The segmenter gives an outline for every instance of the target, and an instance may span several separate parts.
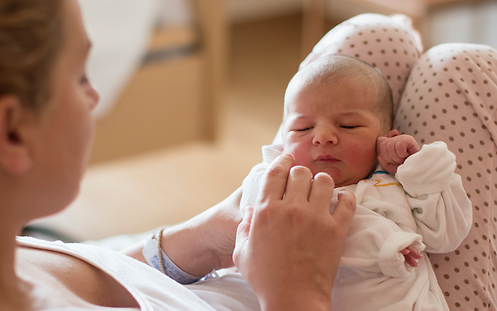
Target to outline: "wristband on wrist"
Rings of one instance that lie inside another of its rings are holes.
[[[195,282],[201,279],[201,277],[196,277],[189,274],[185,272],[175,265],[169,257],[165,253],[162,249],[160,245],[161,245],[162,234],[164,230],[163,228],[158,234],[156,240],[153,235],[145,241],[145,244],[142,252],[144,257],[150,266],[160,271],[168,276],[177,282],[181,284],[190,284]]]

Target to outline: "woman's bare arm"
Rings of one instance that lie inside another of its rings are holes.
[[[219,269],[233,266],[232,255],[235,243],[235,239],[237,227],[241,220],[241,216],[238,208],[241,195],[241,189],[238,189],[226,199],[202,213],[183,223],[168,228],[164,230],[161,244],[163,250],[174,263],[184,271],[191,275],[201,277],[209,273],[214,269]],[[145,263],[146,261],[142,254],[144,242],[141,242],[124,251],[128,255]]]

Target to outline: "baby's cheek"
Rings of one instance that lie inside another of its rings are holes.
[[[358,150],[349,154],[349,157],[351,161],[352,166],[356,168],[357,176],[359,178],[366,178],[372,170],[374,170],[377,164],[377,154],[375,148],[363,148],[362,150]]]
[[[295,143],[291,144],[289,144],[284,148],[284,152],[290,153],[294,156],[295,160],[294,165],[301,165],[307,167],[309,167],[312,161],[311,162],[310,152],[311,152],[309,148],[303,144]]]

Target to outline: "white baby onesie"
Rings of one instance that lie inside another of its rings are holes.
[[[417,153],[411,156],[399,167],[395,177],[383,171],[381,167],[369,177],[356,184],[335,189],[330,210],[334,208],[338,191],[345,188],[353,192],[356,197],[357,207],[347,239],[332,293],[333,310],[343,311],[366,310],[449,310],[425,251],[435,253],[449,252],[457,248],[469,231],[472,221],[472,213],[471,204],[462,186],[460,175],[454,174],[455,166],[455,157],[443,142],[436,142],[425,146]],[[263,146],[263,162],[254,167],[243,183],[243,193],[240,205],[242,214],[246,206],[255,206],[261,181],[268,166],[282,151],[282,145]],[[409,267],[400,251],[410,245],[423,253],[416,268]]]

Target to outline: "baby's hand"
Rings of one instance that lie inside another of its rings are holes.
[[[414,268],[417,267],[417,260],[421,258],[421,254],[411,246],[408,246],[408,247],[402,250],[401,253],[404,257],[405,258],[405,262]]]
[[[411,155],[419,151],[420,149],[419,145],[413,137],[409,135],[399,135],[398,130],[392,130],[387,133],[387,136],[378,137],[377,142],[378,161],[384,170],[393,175],[396,173],[398,167]]]

